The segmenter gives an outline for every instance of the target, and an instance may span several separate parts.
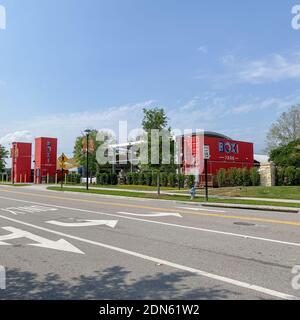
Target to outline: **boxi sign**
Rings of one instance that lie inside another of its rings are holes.
[[[0,30],[5,30],[6,28],[6,10],[4,6],[2,5],[0,5]]]
[[[239,153],[238,144],[236,143],[225,142],[221,141],[220,143],[219,141],[219,151],[220,153],[224,153],[231,154],[229,153],[237,154]]]

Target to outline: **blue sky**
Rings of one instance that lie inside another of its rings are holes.
[[[74,138],[86,127],[116,129],[119,120],[128,120],[130,129],[138,127],[142,116],[142,108],[146,106],[162,106],[166,108],[172,127],[182,129],[189,128],[193,129],[202,128],[224,133],[235,139],[253,141],[256,152],[262,153],[266,132],[274,120],[291,105],[300,102],[300,32],[291,28],[292,8],[298,2],[286,0],[277,1],[265,0],[240,1],[236,0],[217,1],[197,0],[0,0],[0,5],[5,6],[7,15],[7,30],[0,30],[0,108],[1,112],[0,143],[6,144],[15,140],[30,140],[36,136],[57,136],[60,140],[60,151],[72,152]]]

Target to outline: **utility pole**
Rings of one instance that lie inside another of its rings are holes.
[[[91,131],[90,129],[86,129],[85,131],[86,135],[86,150],[87,156],[86,173],[86,189],[88,192],[89,188],[89,138]]]
[[[203,150],[203,155],[205,168],[205,190],[206,200],[208,203],[209,198],[208,193],[208,161],[210,158],[210,149],[208,145],[204,145]]]

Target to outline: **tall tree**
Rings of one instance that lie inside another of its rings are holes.
[[[96,152],[98,148],[102,143],[98,141],[97,142],[97,137],[98,131],[93,129],[89,135],[89,142],[93,143],[94,147],[93,150],[90,150],[89,159],[89,168],[90,173],[94,175],[94,174],[98,173],[99,170],[99,166],[96,159]],[[83,135],[76,138],[73,154],[74,154],[74,158],[85,170],[87,162],[86,150],[84,150],[84,146],[86,149],[86,135]],[[90,149],[91,144],[88,148]]]
[[[148,145],[148,164],[142,166],[142,170],[157,171],[158,175],[161,171],[166,172],[175,172],[176,168],[174,158],[175,143],[172,138],[171,129],[168,124],[168,119],[165,112],[164,108],[154,108],[150,109],[143,109],[144,117],[142,122],[142,126],[147,135]],[[153,129],[157,134],[159,130],[159,137],[156,137],[158,142],[157,148],[154,148],[154,141],[150,138],[154,136],[153,135]],[[165,143],[170,145],[167,151],[163,147]],[[157,159],[157,163],[152,163],[151,160],[153,157]],[[159,178],[158,181],[158,193],[160,193],[159,184]],[[166,159],[169,163],[164,163]]]
[[[270,160],[274,162],[276,166],[285,167],[292,166],[296,167],[300,167],[300,139],[289,143],[289,144],[282,146],[272,150],[270,153]]]
[[[278,120],[272,125],[267,135],[267,151],[269,152],[274,149],[280,146],[287,145],[287,144],[300,138],[300,105],[295,105],[290,108],[287,112],[282,113]]]
[[[5,148],[6,147],[4,147],[0,145],[0,172],[3,172],[5,168],[6,162],[6,158],[7,158],[9,153],[8,152]]]

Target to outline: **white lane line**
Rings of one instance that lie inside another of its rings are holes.
[[[65,206],[61,206],[46,204],[42,204],[44,205],[53,207],[61,209],[70,210],[92,214],[102,215],[116,217],[124,219],[136,221],[149,223],[161,225],[174,227],[179,228],[204,232],[215,234],[230,236],[246,239],[253,240],[261,241],[280,244],[285,245],[300,247],[300,243],[284,241],[266,238],[253,236],[242,234],[232,233],[228,232],[209,229],[195,227],[163,222],[159,221],[130,217],[122,215],[115,214],[105,213],[83,209],[66,207]],[[9,198],[4,197],[0,196],[0,199],[13,200],[19,202],[31,203],[40,205],[40,203],[24,200]]]
[[[141,214],[125,212],[118,212],[118,214],[122,214],[132,216],[150,217],[160,217],[173,216],[177,217],[182,218],[182,215],[178,213],[164,213],[166,212],[161,213],[157,213]]]
[[[3,216],[0,215],[0,218],[13,222],[27,226],[40,230],[58,235],[82,242],[90,244],[104,248],[121,253],[136,257],[144,260],[153,262],[159,264],[169,266],[169,267],[188,272],[201,276],[222,282],[239,287],[251,290],[265,294],[274,297],[286,300],[299,300],[300,298],[295,296],[277,291],[245,282],[222,276],[179,264],[166,260],[161,259],[146,255],[133,251],[110,245],[71,235],[49,229],[14,219]]]
[[[221,213],[226,213],[226,211],[218,210],[209,209],[190,207],[177,207],[178,209],[198,211],[212,212]]]

